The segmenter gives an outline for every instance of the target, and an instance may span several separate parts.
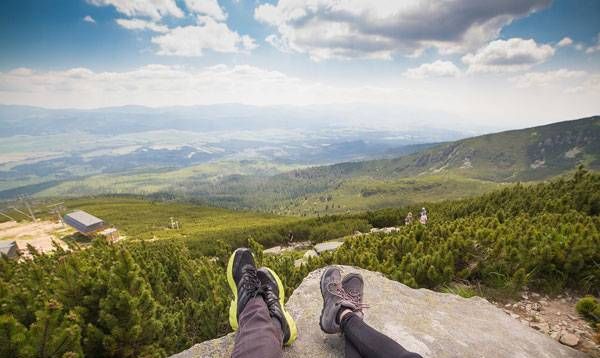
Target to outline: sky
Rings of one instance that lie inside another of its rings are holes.
[[[37,0],[4,0],[0,17],[0,103],[59,108],[92,108],[127,105],[161,106],[239,103],[262,106],[277,105],[326,105],[363,104],[439,114],[440,118],[460,118],[483,126],[520,127],[600,114],[600,0],[305,0]]]

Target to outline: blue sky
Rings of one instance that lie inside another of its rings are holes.
[[[3,2],[0,18],[0,103],[36,105],[50,107],[96,107],[114,105],[137,104],[153,106],[206,104],[235,102],[259,105],[293,104],[365,103],[437,110],[470,119],[538,123],[600,113],[600,0],[480,0],[412,0],[393,2],[382,0],[275,0],[267,1],[233,0],[151,0],[144,2],[129,0],[9,0]]]

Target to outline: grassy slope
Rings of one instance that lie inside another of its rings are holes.
[[[537,180],[546,179],[572,169],[581,162],[592,168],[600,168],[600,116],[524,129],[491,134],[467,139],[444,145],[434,149],[400,159],[392,165],[398,174],[413,174],[417,172],[443,170],[463,175],[467,177],[499,182]],[[570,158],[568,152],[576,148],[580,152]],[[471,168],[465,168],[465,161],[471,162]]]
[[[330,166],[299,170],[274,177],[271,182],[287,181],[290,187],[306,187],[310,192],[301,196],[290,196],[287,206],[277,208],[275,212],[290,213],[322,214],[327,206],[331,211],[331,203],[322,198],[333,198],[334,212],[350,210],[373,209],[387,206],[411,204],[417,202],[459,198],[476,195],[495,188],[505,182],[546,180],[569,172],[581,163],[592,169],[600,169],[600,116],[572,121],[562,122],[544,126],[492,134],[439,145],[433,148],[410,155],[390,160],[379,160],[354,163],[342,163]]]
[[[335,214],[351,212],[358,212],[364,210],[374,210],[388,207],[407,206],[423,202],[434,202],[464,198],[482,194],[503,186],[504,185],[492,182],[466,178],[450,174],[437,174],[412,178],[377,180],[363,176],[344,181],[339,187],[324,194],[319,193],[290,201],[278,211],[284,214],[297,215]]]
[[[37,195],[42,197],[55,196],[77,196],[93,194],[146,194],[160,192],[174,192],[178,193],[185,192],[190,185],[210,185],[223,177],[236,174],[257,176],[272,175],[297,168],[301,166],[279,164],[262,161],[220,161],[169,171],[94,175],[80,180],[67,181],[42,191]]]
[[[285,217],[265,214],[208,207],[191,204],[172,202],[156,202],[137,198],[105,197],[98,198],[85,198],[68,200],[65,205],[71,210],[80,209],[88,212],[105,220],[118,228],[128,236],[138,239],[191,238],[202,239],[236,231],[297,222],[298,218]],[[170,230],[170,217],[180,222],[180,230]]]
[[[557,123],[549,125],[486,135],[443,144],[420,152],[390,160],[378,160],[353,163],[342,163],[330,166],[314,168],[297,171],[293,176],[314,180],[326,178],[334,178],[345,179],[365,175],[375,179],[405,178],[417,175],[432,174],[449,172],[466,177],[497,182],[543,179],[558,175],[575,168],[581,161],[593,168],[600,168],[600,116]],[[567,157],[566,153],[576,147],[580,152],[571,158]],[[538,168],[531,167],[538,160],[545,161],[544,165]],[[470,162],[470,166],[465,163]]]

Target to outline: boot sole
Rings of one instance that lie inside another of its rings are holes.
[[[241,249],[237,248],[231,255],[228,261],[227,270],[226,275],[227,273],[227,278],[228,284],[235,298],[231,301],[229,311],[229,322],[232,329],[234,332],[238,329],[237,304],[238,300],[237,287],[234,280],[233,273],[233,263],[236,252]]]
[[[297,328],[294,320],[288,312],[286,311],[284,303],[285,297],[285,292],[283,284],[281,280],[277,274],[271,269],[267,267],[265,267],[269,272],[273,278],[276,282],[278,287],[279,297],[279,301],[286,321],[290,330],[290,336],[284,344],[287,346],[291,345],[297,338]]]

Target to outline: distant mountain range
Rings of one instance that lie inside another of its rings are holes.
[[[403,155],[423,148],[433,142],[442,142],[466,137],[481,129],[454,126],[446,128],[435,125],[434,114],[415,120],[406,112],[359,106],[334,107],[318,106],[295,107],[291,106],[261,107],[233,104],[206,106],[153,108],[132,106],[86,110],[64,109],[48,109],[33,107],[0,105],[0,197],[8,198],[19,192],[37,192],[65,182],[101,175],[130,175],[144,173],[150,175],[187,168],[200,166],[220,162],[231,163],[230,169],[243,167],[245,163],[254,163],[234,174],[256,173],[251,167],[267,162],[274,164],[264,174],[274,174],[293,168]],[[133,190],[146,192],[148,188],[139,188]],[[231,170],[224,170],[225,175],[232,174]]]
[[[6,105],[0,105],[0,138],[18,135],[30,135],[34,136],[70,133],[89,133],[103,136],[169,130],[200,132],[239,131],[258,131],[267,129],[298,130],[340,130],[357,129],[387,132],[389,137],[413,138],[415,143],[439,141],[492,131],[495,127],[475,126],[458,118],[440,125],[439,118],[454,118],[447,114],[437,113],[416,112],[397,107],[388,108],[377,106],[362,105],[298,106],[255,106],[239,104],[219,104],[198,106],[179,106],[154,108],[139,106],[112,107],[86,110],[80,109],[49,109],[37,107]]]
[[[225,178],[213,186],[197,188],[195,195],[209,201],[229,205],[236,204],[243,208],[259,207],[266,210],[294,214],[314,214],[342,212],[377,208],[475,195],[497,187],[507,182],[544,180],[567,173],[581,164],[592,170],[600,170],[600,116],[586,118],[525,129],[485,135],[437,145],[398,158],[343,163],[297,170],[264,178],[237,176]]]
[[[324,121],[322,112],[288,108],[276,116],[276,109],[226,105],[201,107],[178,107],[154,110],[143,107],[126,107],[88,111],[56,110],[0,106],[0,149],[9,149],[0,168],[0,199],[10,199],[21,192],[41,196],[72,196],[125,193],[191,200],[238,209],[256,209],[284,214],[315,215],[355,211],[477,195],[509,182],[543,180],[567,173],[580,164],[595,170],[600,168],[600,116],[455,140],[448,139],[467,134],[424,127],[401,131],[344,126],[340,118]],[[281,117],[298,118],[310,117],[312,112],[314,121],[281,121]],[[26,123],[38,123],[38,134],[34,134],[34,126]],[[51,123],[62,123],[54,133]],[[13,135],[7,135],[3,128],[11,128]]]
[[[524,129],[490,134],[437,145],[427,149],[393,159],[365,161],[353,163],[345,163],[297,171],[290,175],[309,178],[321,177],[330,175],[346,177],[353,177],[359,175],[367,175],[377,179],[388,179],[444,173],[450,173],[474,179],[504,182],[539,180],[562,174],[580,164],[595,169],[600,168],[600,116],[586,118]]]

